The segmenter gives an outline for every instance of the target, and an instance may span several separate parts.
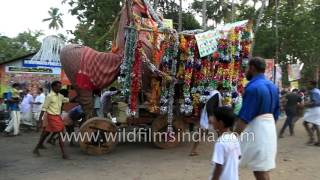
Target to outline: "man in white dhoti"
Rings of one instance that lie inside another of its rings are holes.
[[[280,113],[279,97],[278,88],[270,81],[265,78],[264,74],[266,66],[264,59],[257,57],[251,59],[246,74],[247,79],[250,81],[246,87],[245,90],[242,107],[239,113],[239,119],[237,122],[235,129],[237,133],[241,134],[240,138],[240,142],[242,154],[241,165],[247,167],[254,172],[254,175],[257,180],[270,180],[269,171],[275,168],[276,164],[277,140],[277,136],[275,122],[278,118]],[[245,134],[241,132],[247,132]]]
[[[34,100],[32,95],[31,95],[29,90],[27,88],[24,93],[26,93],[25,94],[21,103],[21,124],[27,125],[29,126],[33,126],[32,117],[32,105]]]
[[[311,145],[312,144],[317,145],[315,146],[320,146],[320,128],[319,130],[320,122],[320,91],[317,87],[317,82],[315,81],[311,81],[309,86],[310,92],[310,102],[306,103],[305,106],[307,109],[304,115],[304,126],[310,138],[307,144]],[[314,129],[317,134],[317,141],[314,140],[314,132],[312,129]]]
[[[19,95],[20,89],[20,85],[17,83],[16,83],[12,85],[12,92],[7,93],[5,99],[8,104],[8,109],[10,113],[10,120],[8,125],[5,130],[5,135],[9,135],[10,132],[13,131],[13,135],[15,136],[19,135],[20,123],[20,110],[19,105],[20,99]]]

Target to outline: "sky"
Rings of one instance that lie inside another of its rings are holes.
[[[72,16],[68,11],[71,7],[67,4],[61,4],[61,0],[0,0],[0,34],[10,37],[14,37],[19,33],[25,31],[29,29],[33,31],[36,30],[42,30],[45,36],[50,35],[61,33],[70,37],[66,32],[66,30],[74,30],[78,22],[75,16]],[[58,31],[48,29],[49,22],[42,22],[42,20],[49,17],[48,11],[51,7],[57,7],[61,10],[59,11],[64,14],[63,17],[64,27]],[[184,0],[183,8],[187,8],[188,6],[193,0]]]
[[[78,22],[75,16],[73,16],[68,12],[71,7],[67,4],[61,4],[61,0],[0,0],[0,34],[10,37],[14,37],[19,33],[25,31],[29,29],[33,31],[38,30],[42,30],[45,36],[61,33],[68,37],[72,36],[66,33],[67,30],[74,30]],[[56,7],[60,9],[60,12],[64,14],[62,18],[64,23],[64,27],[57,31],[53,30],[49,30],[48,26],[49,22],[42,22],[42,20],[49,17],[48,11],[52,7]],[[193,0],[183,0],[183,8],[187,8]],[[201,24],[201,18],[198,16],[195,17]]]
[[[33,31],[36,30],[43,30],[45,35],[51,35],[59,33],[66,34],[66,30],[74,30],[76,25],[78,21],[75,16],[68,13],[70,6],[67,4],[62,5],[60,0],[0,0],[0,34],[5,36],[14,37],[19,33],[25,31],[29,29]],[[49,22],[42,22],[42,20],[49,17],[48,11],[51,7],[58,7],[63,14],[64,28],[58,31],[48,29]]]

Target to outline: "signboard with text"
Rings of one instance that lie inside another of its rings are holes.
[[[200,57],[204,57],[214,53],[216,51],[218,42],[217,41],[218,37],[219,39],[219,34],[215,31],[214,31],[211,30],[206,32],[197,34],[195,36],[196,39]]]

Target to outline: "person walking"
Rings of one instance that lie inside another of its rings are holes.
[[[28,89],[25,89],[24,95],[23,99],[21,103],[21,123],[29,126],[33,126],[32,117],[32,105],[34,101],[33,97]]]
[[[41,135],[38,143],[34,149],[33,152],[35,155],[40,156],[40,154],[39,149],[45,148],[43,144],[45,140],[50,134],[51,133],[56,134],[61,133],[64,131],[64,125],[61,116],[62,104],[65,103],[69,102],[69,99],[65,97],[61,94],[58,92],[62,89],[61,88],[62,85],[60,81],[54,81],[51,85],[52,90],[51,91],[46,98],[40,115],[39,120],[40,121],[42,120],[44,127],[43,131]],[[64,144],[62,140],[61,135],[59,134],[58,139],[59,137],[59,141],[60,149],[62,153],[62,157],[63,159],[67,159],[68,157],[65,152],[64,149]],[[43,119],[44,114],[47,116]]]
[[[44,103],[45,99],[45,94],[43,92],[43,88],[38,88],[36,97],[35,98],[32,109],[33,119],[34,124],[35,122],[36,128],[37,133],[39,130],[39,126],[40,124],[39,119],[42,107]]]
[[[222,106],[223,97],[222,96],[226,89],[224,88],[222,84],[219,84],[217,88],[217,90],[212,90],[207,98],[207,103],[206,101],[204,108],[203,106],[202,112],[200,118],[200,126],[198,135],[195,140],[195,142],[194,142],[190,153],[189,156],[195,156],[199,155],[197,151],[200,143],[200,141],[205,134],[209,129],[213,129],[210,126],[208,118],[208,112],[213,110],[217,108]]]
[[[12,86],[12,92],[7,93],[5,99],[8,105],[8,109],[10,113],[10,119],[9,123],[4,132],[7,137],[9,135],[11,131],[13,131],[13,135],[15,136],[19,135],[20,123],[20,112],[19,103],[21,100],[21,98],[19,96],[20,89],[20,85],[18,83],[14,83]]]
[[[255,135],[253,140],[249,135],[247,138],[241,138],[241,150],[242,154],[241,165],[247,167],[253,171],[254,175],[257,180],[269,180],[270,178],[269,171],[276,167],[277,137],[275,122],[278,118],[280,113],[279,96],[278,88],[270,81],[266,79],[265,74],[266,64],[264,58],[256,57],[250,60],[246,74],[246,78],[250,81],[245,88],[242,107],[238,115],[239,119],[236,124],[235,130],[240,136],[242,132]]]
[[[283,135],[287,127],[289,127],[290,135],[293,136],[294,134],[294,124],[298,117],[298,110],[301,105],[302,101],[302,99],[299,95],[299,90],[297,89],[293,89],[292,92],[286,95],[285,112],[287,117],[285,122],[282,127],[279,134],[279,138],[283,138]]]
[[[319,130],[320,122],[320,91],[317,87],[317,82],[315,81],[311,81],[309,86],[310,94],[310,100],[309,102],[305,104],[305,106],[307,109],[304,115],[303,120],[304,118],[304,122],[303,124],[309,136],[309,140],[307,144],[311,145],[313,144],[317,146],[320,146],[320,128]],[[315,143],[314,134],[314,129],[317,135],[317,140]]]

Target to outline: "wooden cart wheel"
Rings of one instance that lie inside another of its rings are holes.
[[[174,119],[173,124],[173,132],[175,132],[171,135],[168,135],[167,130],[167,117],[165,116],[160,116],[159,118],[155,119],[152,123],[152,136],[153,142],[155,146],[163,149],[172,148],[177,146],[182,138],[183,132],[185,131],[185,127],[184,122],[180,119]],[[180,141],[179,139],[180,137]]]
[[[81,126],[80,131],[81,134],[83,138],[80,142],[80,148],[85,152],[88,154],[93,155],[100,155],[108,153],[115,147],[118,141],[118,137],[116,137],[117,133],[117,127],[110,121],[104,118],[95,117],[88,120]],[[91,139],[88,138],[91,137]]]

